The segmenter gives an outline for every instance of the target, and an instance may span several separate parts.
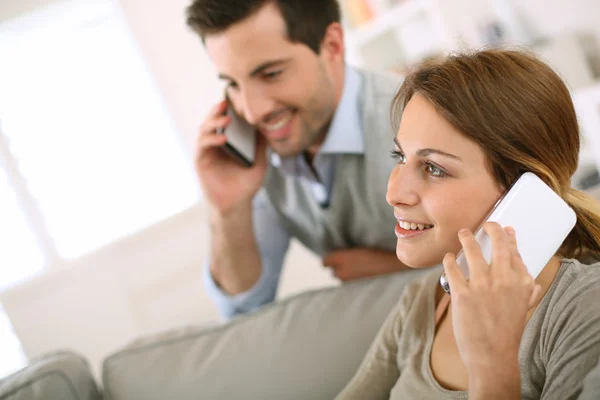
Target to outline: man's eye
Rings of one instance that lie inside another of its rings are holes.
[[[445,171],[438,167],[433,164],[427,163],[425,168],[428,174],[429,173],[431,176],[436,177],[442,178],[448,175]]]
[[[390,154],[393,159],[397,159],[399,164],[403,164],[406,162],[406,158],[404,154],[396,150],[392,150],[391,149]]]

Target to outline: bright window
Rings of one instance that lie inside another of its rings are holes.
[[[112,0],[66,0],[9,21],[0,21],[0,235],[0,292],[35,275],[51,264],[82,256],[122,237],[130,235],[192,206],[200,197],[191,162],[167,112],[160,95],[118,8]],[[0,306],[0,377],[22,366],[24,362],[23,353],[8,319]]]
[[[3,60],[0,65],[0,114],[3,120],[4,133],[11,142],[11,151],[44,218],[46,227],[61,257],[70,258],[80,256],[116,239],[135,232],[184,209],[196,202],[199,194],[191,165],[162,101],[131,37],[112,2],[66,2],[47,10],[45,16],[36,15],[21,24],[0,25],[0,50]]]

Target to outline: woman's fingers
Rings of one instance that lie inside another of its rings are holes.
[[[489,268],[484,258],[480,247],[471,231],[467,229],[462,229],[458,234],[469,269],[470,281],[476,281],[486,276],[489,271]]]
[[[450,293],[455,293],[455,291],[458,291],[467,287],[467,280],[460,268],[456,262],[456,258],[455,254],[451,253],[447,253],[443,259],[443,263],[448,283],[450,287]]]
[[[492,247],[492,252],[491,269],[496,276],[500,276],[505,275],[506,272],[510,271],[512,262],[512,252],[509,244],[508,235],[502,227],[497,222],[486,222],[483,227],[483,229],[491,239]]]
[[[519,252],[517,243],[516,231],[511,227],[506,227],[505,231],[508,237],[508,243],[510,251],[512,256],[511,263],[512,268],[517,272],[522,274],[525,273],[529,274],[526,266],[523,261]]]

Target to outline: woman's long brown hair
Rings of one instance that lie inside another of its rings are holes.
[[[407,76],[392,104],[392,120],[397,128],[402,111],[414,94],[419,93],[429,100],[450,123],[467,137],[479,144],[486,155],[491,173],[500,185],[508,188],[523,172],[534,172],[573,208],[577,216],[577,223],[561,247],[559,254],[565,257],[576,257],[587,251],[600,254],[600,202],[571,187],[571,178],[578,166],[580,143],[580,133],[572,100],[568,89],[560,77],[547,65],[528,52],[522,51],[497,49],[451,55],[421,65]]]

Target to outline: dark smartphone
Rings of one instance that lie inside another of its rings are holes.
[[[230,116],[230,123],[223,129],[218,130],[217,134],[224,134],[227,139],[227,143],[223,146],[223,150],[240,163],[247,167],[251,167],[255,163],[256,143],[256,131],[254,127],[244,120],[241,116],[237,114],[232,106],[228,102],[228,106],[225,115]]]

